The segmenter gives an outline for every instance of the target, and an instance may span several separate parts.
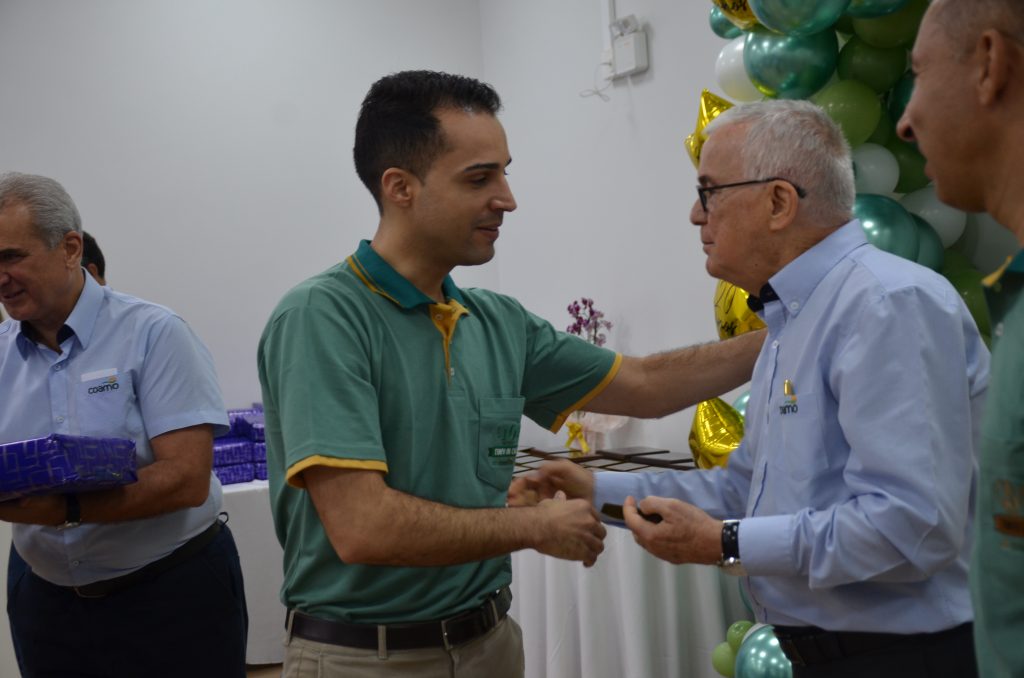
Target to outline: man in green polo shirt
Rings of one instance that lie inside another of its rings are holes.
[[[364,100],[356,129],[355,164],[381,211],[377,232],[342,263],[290,290],[272,314],[259,345],[258,360],[265,407],[271,501],[277,535],[285,550],[282,599],[288,608],[285,676],[523,676],[521,630],[507,615],[511,574],[509,552],[527,548],[592,565],[602,550],[605,531],[591,505],[581,500],[557,500],[522,508],[505,507],[522,415],[556,431],[575,409],[649,417],[670,413],[746,382],[763,337],[758,335],[641,358],[624,357],[558,331],[509,297],[484,290],[458,288],[448,274],[457,265],[479,265],[491,259],[504,215],[517,207],[504,174],[510,158],[503,128],[496,117],[501,101],[492,88],[471,78],[420,71],[393,74],[375,83]]]
[[[1024,245],[1024,177],[1019,170],[1024,148],[1024,20],[1018,0],[933,0],[923,19],[911,58],[916,80],[914,92],[898,127],[903,139],[916,141],[928,162],[926,168],[942,201],[964,210],[989,213]],[[971,573],[972,598],[975,609],[975,643],[981,677],[992,678],[1024,676],[1024,488],[1024,249],[986,280],[993,336],[991,378],[982,426],[979,495]]]

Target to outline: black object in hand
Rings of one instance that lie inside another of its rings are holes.
[[[615,520],[623,521],[624,517],[623,506],[618,504],[604,503],[601,509],[601,513]],[[656,524],[662,522],[663,519],[661,515],[656,513],[646,514],[637,507],[637,512],[643,519]]]

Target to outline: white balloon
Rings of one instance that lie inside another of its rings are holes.
[[[938,199],[935,190],[934,183],[904,196],[900,202],[908,211],[919,216],[930,224],[939,236],[944,248],[948,248],[960,238],[964,231],[967,217],[966,213],[946,205]]]
[[[995,271],[1005,263],[1007,258],[1014,255],[1021,247],[1013,233],[998,223],[988,213],[975,213],[968,216],[966,227],[962,236],[955,245],[971,262],[980,271],[985,274]]]
[[[857,193],[867,193],[883,195],[887,196],[893,192],[899,180],[899,165],[894,155],[886,148],[880,145],[872,143],[863,143],[851,152],[854,164],[856,188]]]
[[[745,36],[741,35],[728,43],[721,51],[716,61],[715,68],[716,78],[721,89],[728,97],[737,101],[744,102],[759,101],[765,97],[754,85],[751,81],[744,66],[743,56]]]

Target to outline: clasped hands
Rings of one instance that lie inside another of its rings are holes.
[[[632,533],[637,544],[658,558],[674,563],[716,564],[721,556],[722,523],[695,506],[676,499],[648,495],[638,503],[633,497],[627,497],[623,507],[625,523]],[[593,513],[594,477],[591,472],[567,460],[544,463],[540,468],[515,478],[509,488],[508,506],[536,506],[563,496],[569,500],[584,500]],[[641,517],[638,508],[646,514],[660,514],[662,522],[653,523]]]

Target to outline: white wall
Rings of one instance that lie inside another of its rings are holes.
[[[577,95],[592,86],[606,25],[605,0],[89,0],[0,0],[0,168],[52,175],[66,185],[108,258],[108,279],[115,288],[172,306],[193,325],[214,353],[228,406],[242,406],[260,397],[254,364],[256,342],[270,309],[288,287],[350,254],[358,238],[372,236],[377,212],[350,165],[352,132],[359,103],[370,83],[385,73],[406,68],[436,68],[482,77],[496,86],[507,105],[503,116],[514,160],[510,180],[521,207],[506,219],[495,263],[454,273],[461,286],[488,286],[517,297],[528,307],[561,327],[569,323],[565,307],[573,297],[591,296],[616,324],[609,346],[634,355],[713,338],[712,281],[706,276],[696,230],[687,221],[696,177],[682,141],[693,130],[700,88],[714,86],[713,63],[722,44],[707,27],[708,3],[661,0],[618,0],[619,15],[636,13],[649,27],[652,69],[608,89],[609,102]],[[685,449],[691,414],[684,413],[656,422],[634,422],[612,440]],[[5,618],[0,614],[0,675],[14,675]],[[535,427],[524,430],[524,442],[554,446],[561,440]],[[6,553],[5,526],[0,526],[0,552]]]

